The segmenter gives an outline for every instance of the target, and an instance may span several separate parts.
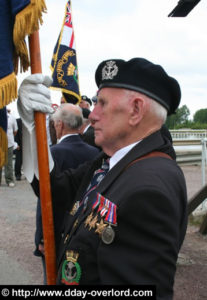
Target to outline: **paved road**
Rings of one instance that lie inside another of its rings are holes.
[[[33,255],[34,245],[35,219],[36,209],[36,198],[30,186],[26,180],[18,181],[16,182],[16,186],[12,188],[7,187],[3,180],[2,185],[0,188],[0,244],[0,284],[42,284],[42,276],[41,263],[39,258]]]
[[[0,236],[0,284],[21,284],[25,285],[32,284],[42,284],[42,270],[40,258],[33,256],[34,244],[35,218],[36,206],[36,198],[30,186],[26,180],[16,182],[15,188],[8,188],[3,181],[0,187]],[[188,190],[188,196],[190,197],[201,188],[201,170],[200,166],[187,166],[182,167],[186,178]]]

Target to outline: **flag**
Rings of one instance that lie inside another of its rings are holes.
[[[0,0],[0,108],[1,112],[0,125],[0,167],[5,163],[6,153],[5,154],[7,142],[6,140],[5,123],[6,111],[5,106],[17,98],[17,80],[16,76],[18,72],[18,66],[20,61],[20,70],[26,71],[29,66],[29,57],[25,39],[26,36],[39,29],[39,23],[42,24],[42,12],[46,12],[46,6],[44,0]]]
[[[54,49],[53,57],[52,59],[51,66],[53,81],[52,88],[54,88],[62,91],[63,95],[68,98],[72,97],[72,103],[74,103],[74,98],[77,104],[80,100],[80,96],[78,76],[78,70],[77,63],[75,42],[73,25],[72,20],[71,1],[67,1],[65,12],[64,19],[61,31],[59,35],[58,40]]]

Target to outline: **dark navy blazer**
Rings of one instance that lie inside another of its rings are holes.
[[[51,146],[50,150],[54,161],[57,168],[61,171],[63,171],[69,168],[77,168],[81,164],[87,161],[93,160],[99,153],[98,149],[86,143],[81,139],[79,135],[72,135],[65,138],[59,143]],[[61,206],[57,208],[55,206],[54,217],[54,225],[56,244],[57,249],[61,236],[61,225],[63,221],[65,213],[65,206]],[[35,255],[40,256],[41,254],[38,250],[38,246],[41,242],[43,238],[42,225],[42,220],[40,203],[40,199],[38,198],[36,218],[36,228],[35,239],[36,249],[34,253]],[[59,200],[56,198],[55,202]]]
[[[145,138],[128,152],[107,174],[94,191],[89,196],[86,206],[77,217],[68,213],[64,225],[64,233],[59,247],[58,260],[58,284],[62,284],[62,273],[63,265],[67,258],[67,253],[71,251],[78,253],[77,262],[82,270],[79,284],[93,285],[100,284],[107,285],[154,284],[157,289],[157,299],[168,300],[173,298],[173,286],[177,257],[185,235],[187,222],[187,198],[185,181],[182,171],[173,159],[162,157],[153,157],[139,160],[132,164],[134,160],[154,151],[160,151],[166,153],[171,153],[171,147],[169,142],[165,140],[162,134],[158,131]],[[58,195],[59,201],[55,205],[63,206],[61,195],[67,195],[67,205],[71,204],[71,209],[75,201],[81,200],[95,170],[100,167],[102,158],[100,153],[100,157],[93,162],[87,162],[84,166],[80,166],[75,170],[68,170],[63,173],[54,168],[51,174],[52,189],[53,195]],[[97,192],[117,206],[117,226],[114,226],[115,238],[110,244],[105,243],[97,230],[101,220],[100,212],[94,208],[94,202],[97,198]],[[93,210],[93,218],[98,217],[97,223],[90,227],[86,225],[86,220]]]

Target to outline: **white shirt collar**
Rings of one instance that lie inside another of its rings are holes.
[[[58,144],[59,143],[64,139],[70,136],[79,135],[77,134],[67,134],[63,136],[58,140]]]
[[[109,170],[115,166],[131,149],[140,142],[142,141],[140,140],[136,142],[127,146],[122,148],[116,152],[115,153],[110,159],[109,164]]]
[[[91,125],[92,124],[88,124],[85,128],[83,132],[83,134],[86,132]]]

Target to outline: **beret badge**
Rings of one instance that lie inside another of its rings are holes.
[[[102,72],[102,80],[111,80],[116,76],[118,72],[118,68],[115,62],[116,61],[107,61],[105,66],[103,67]]]

